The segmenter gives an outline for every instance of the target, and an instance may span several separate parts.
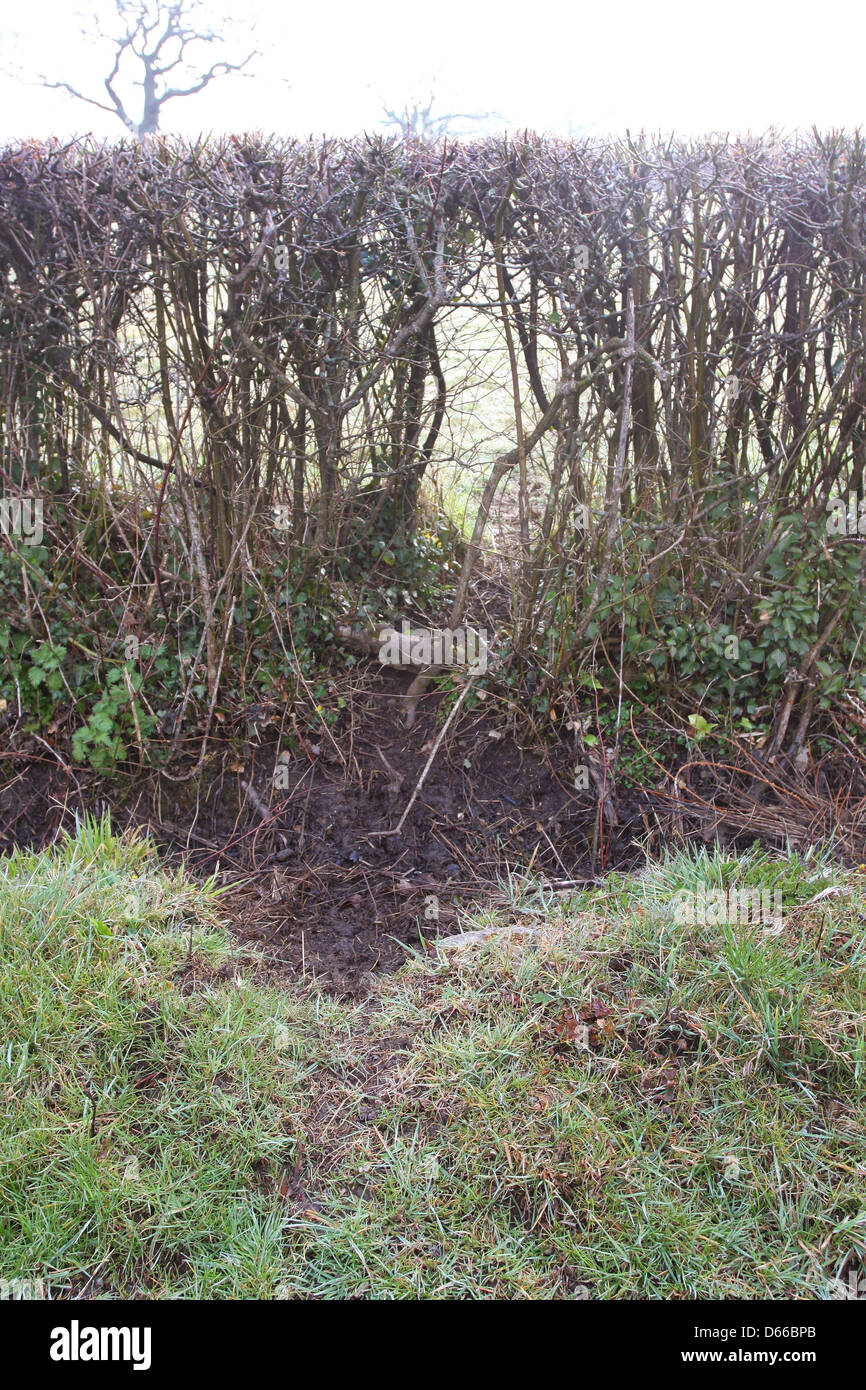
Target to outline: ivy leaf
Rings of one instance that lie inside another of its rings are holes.
[[[694,731],[696,739],[698,741],[713,731],[716,725],[707,721],[700,713],[694,713],[688,716],[688,722]]]

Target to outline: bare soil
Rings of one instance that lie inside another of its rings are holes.
[[[525,745],[494,699],[463,710],[441,743],[399,834],[395,833],[425,768],[446,714],[439,690],[428,694],[411,729],[405,727],[406,672],[384,669],[347,690],[341,719],[313,735],[300,729],[284,708],[257,706],[221,713],[198,771],[199,738],[168,772],[120,770],[108,781],[71,764],[66,747],[21,734],[0,750],[0,853],[17,845],[42,849],[79,815],[110,810],[115,828],[138,827],[154,838],[169,863],[183,861],[194,874],[218,877],[223,915],[269,973],[314,981],[322,988],[352,997],[366,993],[372,974],[393,969],[437,936],[459,930],[458,907],[507,901],[499,889],[511,874],[527,871],[558,886],[596,882],[611,869],[629,870],[666,844],[691,839],[742,848],[757,839],[782,851],[837,837],[842,857],[855,864],[866,857],[866,812],[862,763],[840,754],[801,771],[742,752],[730,763],[681,758],[671,747],[669,769],[654,788],[616,796],[616,824],[601,824],[595,792],[574,790],[575,747],[568,734],[545,747]]]
[[[228,888],[222,906],[236,932],[259,949],[274,971],[316,978],[320,986],[343,993],[361,993],[369,973],[395,968],[430,938],[457,929],[457,905],[467,904],[513,871],[528,868],[553,880],[593,879],[604,870],[637,862],[634,835],[646,829],[637,811],[605,834],[601,851],[594,856],[592,842],[598,815],[593,794],[572,790],[573,752],[563,743],[539,755],[511,739],[484,705],[462,715],[445,737],[399,835],[383,835],[399,823],[441,728],[438,693],[428,700],[411,730],[404,727],[405,674],[386,670],[354,703],[350,730],[339,725],[291,753],[276,787],[273,782],[279,745],[279,712],[257,712],[255,735],[238,754],[238,740],[224,726],[196,780],[175,783],[152,771],[105,781],[64,765],[44,747],[24,748],[0,795],[0,851],[19,845],[42,848],[79,814],[110,809],[115,827],[141,826],[161,845],[169,859],[182,856],[193,872],[217,875]]]

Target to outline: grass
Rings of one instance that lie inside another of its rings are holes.
[[[531,925],[533,934],[507,935],[412,960],[364,1003],[344,1006],[303,985],[275,987],[262,960],[243,952],[221,926],[215,888],[165,876],[146,843],[114,838],[107,824],[89,822],[51,853],[9,857],[0,872],[0,1006],[4,1015],[2,1069],[5,1117],[0,1138],[0,1278],[43,1278],[53,1296],[480,1298],[828,1298],[835,1278],[866,1266],[864,940],[864,878],[833,868],[828,856],[681,854],[571,899],[513,881],[499,908],[465,926]],[[783,890],[784,928],[676,925],[670,904],[677,891],[727,884]]]

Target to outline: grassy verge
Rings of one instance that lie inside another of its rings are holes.
[[[832,869],[823,858],[680,856],[570,901],[523,885],[494,917],[465,925],[530,927],[411,961],[361,1006],[342,1006],[308,988],[275,988],[259,960],[243,954],[219,925],[215,892],[164,875],[145,844],[114,839],[106,825],[90,824],[50,854],[7,859],[0,874],[0,994],[4,1115],[0,1145],[0,1277],[43,1279],[53,1295],[176,1297],[831,1297],[834,1279],[866,1266],[864,940],[864,881]],[[783,892],[783,923],[740,926],[677,925],[671,903],[677,891],[740,884]]]

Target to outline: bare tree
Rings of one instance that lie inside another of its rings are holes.
[[[399,111],[382,104],[384,126],[399,130],[405,138],[426,141],[435,141],[446,134],[457,135],[466,132],[460,127],[464,122],[470,127],[476,127],[486,120],[498,117],[498,113],[489,111],[465,113],[453,112],[439,113],[434,110],[437,99],[432,89],[425,104],[420,98],[408,103]]]
[[[99,99],[65,80],[53,80],[41,75],[39,82],[49,88],[64,90],[81,101],[117,116],[129,132],[140,139],[159,130],[162,109],[169,101],[199,93],[217,77],[243,70],[256,54],[254,49],[238,63],[220,59],[205,67],[198,61],[199,45],[221,45],[226,41],[224,31],[228,21],[218,20],[219,29],[210,27],[211,22],[199,0],[113,0],[114,24],[95,14],[91,25],[81,31],[92,42],[94,35],[107,46],[106,59],[111,65],[103,84],[108,100]],[[135,90],[141,88],[140,104],[135,98]],[[133,102],[139,111],[134,114]]]

